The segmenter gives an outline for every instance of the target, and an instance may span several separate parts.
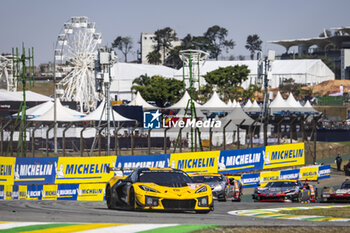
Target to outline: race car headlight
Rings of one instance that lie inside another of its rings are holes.
[[[159,204],[159,199],[155,197],[145,196],[145,206],[158,206]]]
[[[208,197],[206,196],[204,197],[198,198],[198,206],[200,207],[204,207],[208,206]]]
[[[158,193],[160,192],[156,190],[147,186],[141,185],[139,186],[142,190],[150,192],[154,192]]]
[[[207,187],[205,186],[200,187],[195,193],[198,193],[207,191]]]

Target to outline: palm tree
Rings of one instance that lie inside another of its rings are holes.
[[[247,39],[245,47],[247,49],[250,51],[250,57],[253,61],[256,50],[257,51],[261,51],[261,47],[262,41],[257,34],[253,34],[248,36]]]
[[[166,51],[170,49],[172,46],[172,41],[176,40],[177,36],[174,30],[169,27],[165,27],[167,28],[157,30],[155,33],[155,40],[157,43],[155,46],[155,50],[158,54],[161,49],[162,49],[163,55],[163,63],[164,63],[166,56]]]
[[[160,53],[156,51],[153,51],[149,53],[146,57],[148,61],[149,64],[152,64],[157,65],[161,63],[161,57]]]

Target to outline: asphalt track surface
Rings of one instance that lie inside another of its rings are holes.
[[[350,223],[344,222],[313,222],[305,221],[276,219],[229,215],[227,212],[237,210],[278,208],[283,207],[331,205],[320,203],[307,204],[291,203],[260,203],[244,202],[238,203],[229,201],[227,202],[215,202],[215,210],[207,214],[196,214],[191,212],[181,213],[155,212],[116,210],[111,210],[107,209],[105,202],[65,201],[51,201],[17,200],[0,201],[0,222],[9,221],[54,222],[114,223],[146,223],[159,224],[211,224],[237,226],[350,226]]]

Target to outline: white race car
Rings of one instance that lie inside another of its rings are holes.
[[[324,187],[322,192],[321,195],[321,202],[350,202],[350,180],[348,179],[346,179],[342,184],[339,189],[335,190],[334,189],[333,187]]]

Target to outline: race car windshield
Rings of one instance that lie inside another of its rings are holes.
[[[191,183],[193,182],[191,178],[185,174],[183,173],[178,172],[158,171],[143,171],[139,176],[139,182],[152,183],[154,183],[162,186],[173,187],[182,187],[187,186],[187,183]]]
[[[344,183],[341,185],[341,189],[350,189],[350,183]]]
[[[280,187],[278,188],[286,187],[297,186],[297,183],[289,181],[286,181],[282,182],[270,182],[265,186],[268,187]]]
[[[216,182],[220,182],[224,181],[222,177],[223,176],[193,176],[192,179],[194,183],[199,183]]]

